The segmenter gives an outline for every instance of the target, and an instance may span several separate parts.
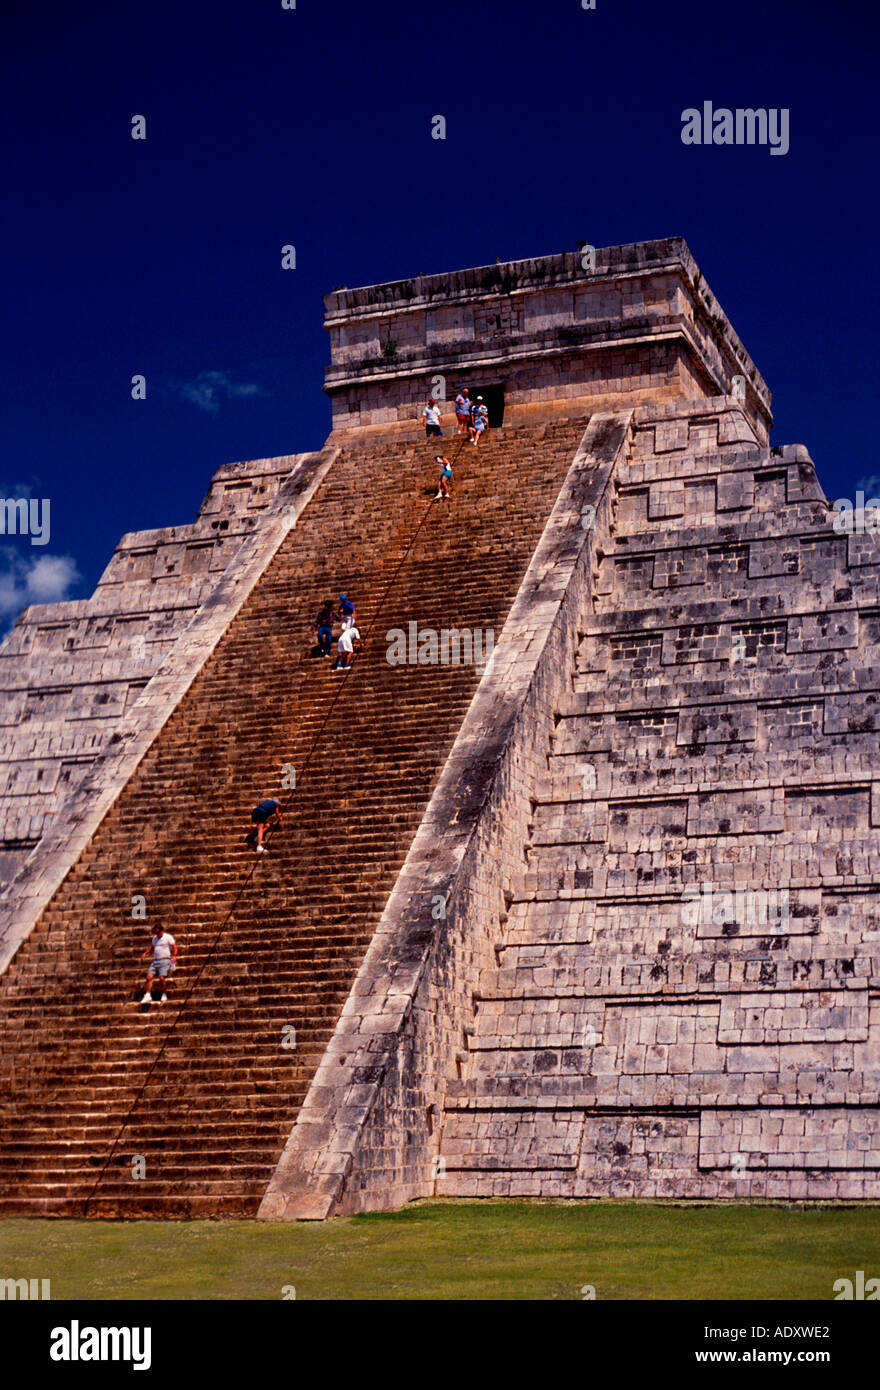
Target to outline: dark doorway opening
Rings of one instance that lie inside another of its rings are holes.
[[[488,422],[491,429],[502,427],[504,412],[504,384],[498,384],[494,385],[480,385],[470,388],[469,393],[471,402],[475,405],[479,396],[483,396],[483,404],[488,408]]]

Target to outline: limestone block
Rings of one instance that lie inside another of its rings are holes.
[[[858,630],[857,615],[851,611],[797,615],[789,618],[787,648],[790,653],[807,652],[820,652],[858,647]]]

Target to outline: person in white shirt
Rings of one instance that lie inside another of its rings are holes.
[[[162,983],[162,994],[159,1003],[168,1002],[166,987],[170,976],[176,969],[177,948],[175,940],[161,925],[157,925],[151,941],[151,946],[141,955],[141,961],[152,956],[146,979],[145,991],[140,1004],[151,1004],[154,977],[158,975]]]
[[[440,424],[440,409],[433,397],[428,399],[428,403],[423,412],[423,417],[425,421],[426,437],[437,436],[442,436],[442,430]]]
[[[360,650],[361,642],[359,631],[355,625],[343,630],[337,642],[338,654],[332,668],[333,672],[346,672],[351,669],[351,658],[353,651]]]

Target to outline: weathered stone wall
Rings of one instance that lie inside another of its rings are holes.
[[[217,471],[194,524],[126,534],[121,539],[90,600],[28,606],[0,647],[0,888],[10,881],[52,825],[69,796],[75,792],[200,608],[235,558],[298,460],[293,456],[225,465]]]
[[[533,822],[524,847],[529,864],[498,946],[499,961],[479,981],[467,1064],[450,1083],[442,1142],[447,1194],[651,1197],[872,1198],[880,1196],[880,1140],[876,1123],[880,1078],[880,852],[876,753],[880,547],[875,536],[838,534],[806,449],[762,449],[732,401],[639,409],[634,418],[634,450],[615,475],[615,516],[594,584],[594,612],[583,609],[570,694],[557,704],[546,773],[532,786]]]

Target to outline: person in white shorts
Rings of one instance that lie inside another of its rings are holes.
[[[152,956],[146,979],[144,994],[140,1002],[144,1004],[152,1004],[152,989],[154,977],[158,975],[162,982],[162,994],[159,1002],[164,1003],[168,1001],[166,986],[170,976],[176,969],[177,946],[174,937],[160,925],[156,926],[151,942],[151,946],[142,954],[142,960]]]
[[[354,603],[346,593],[341,593],[339,603],[339,615],[343,631],[354,626],[356,619],[356,612]]]
[[[472,443],[476,446],[482,436],[488,429],[488,409],[483,403],[483,398],[478,395],[472,414],[472,421],[469,431]]]
[[[332,668],[334,672],[346,672],[351,669],[351,656],[354,650],[360,647],[360,633],[355,625],[342,631],[337,643],[338,653],[336,660]]]

